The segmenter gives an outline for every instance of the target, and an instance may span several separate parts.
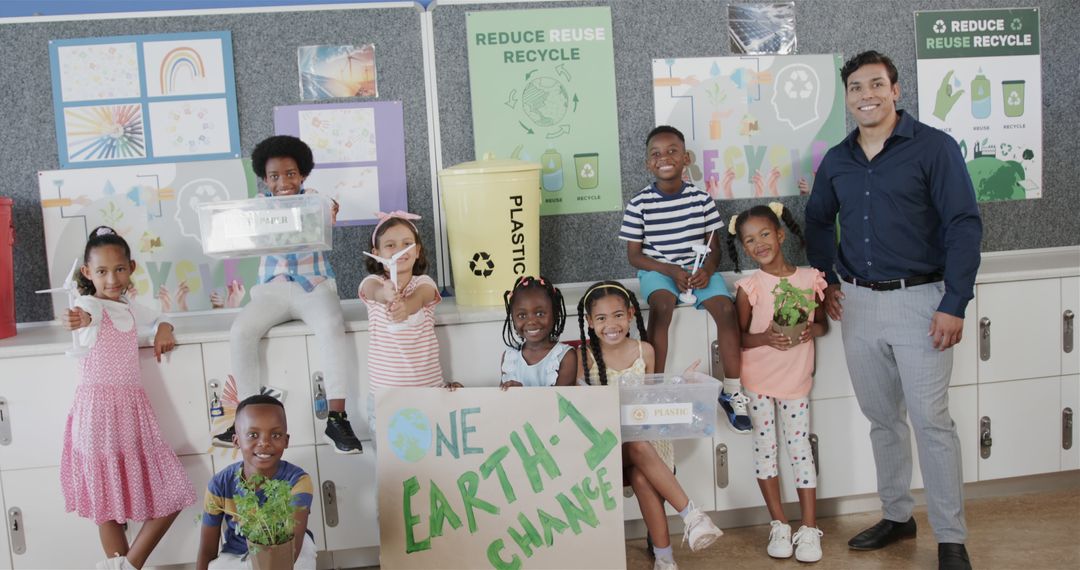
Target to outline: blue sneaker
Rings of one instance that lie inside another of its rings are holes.
[[[744,434],[749,433],[752,429],[752,425],[748,413],[747,407],[749,402],[749,398],[739,392],[731,394],[721,391],[718,401],[726,413],[731,429],[737,433]]]

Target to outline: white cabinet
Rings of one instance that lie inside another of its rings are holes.
[[[715,499],[712,492],[713,478],[713,466],[710,456],[712,449],[712,439],[701,438],[677,440],[673,442],[674,446],[675,476],[694,505],[705,511],[715,511]],[[642,516],[637,499],[627,487],[624,491],[624,520],[640,520]],[[670,517],[679,513],[672,505],[664,501],[666,512]]]
[[[74,569],[89,568],[106,557],[99,541],[98,529],[91,521],[66,512],[60,485],[59,468],[54,466],[41,468],[13,470],[0,472],[0,476],[5,494],[4,501],[7,509],[17,508],[21,511],[22,525],[22,535],[25,542],[25,551],[21,554],[12,554],[13,567],[23,569]]]
[[[202,523],[203,503],[208,483],[214,472],[210,455],[180,456],[181,462],[194,489],[196,498],[195,503],[182,511],[177,517],[148,560],[145,566],[158,566],[191,562],[198,551]],[[133,541],[142,526],[140,522],[131,522],[127,533],[129,542]]]
[[[1071,444],[1069,449],[1065,449],[1063,444],[1061,451],[1061,470],[1068,470],[1080,469],[1080,416],[1080,379],[1080,375],[1070,375],[1061,377],[1061,408],[1063,412],[1067,409],[1071,411]],[[1061,419],[1062,425],[1065,420]],[[1063,434],[1062,439],[1066,439]]]
[[[1078,320],[1077,316],[1080,312],[1080,278],[1073,277],[1061,279],[1061,310],[1060,315],[1061,321],[1062,337],[1060,345],[1071,345],[1069,352],[1064,352],[1064,346],[1061,355],[1061,374],[1080,374],[1080,337],[1078,331]],[[1071,329],[1071,342],[1065,342],[1065,336],[1070,331],[1066,329]]]
[[[0,376],[0,398],[6,400],[5,420],[11,428],[11,442],[0,446],[0,470],[24,469],[59,465],[67,416],[74,398],[75,389],[81,379],[77,360],[60,354],[56,355],[7,359],[2,360],[4,371]]]
[[[1059,471],[1061,464],[1061,438],[1060,377],[1049,377],[979,385],[979,415],[990,419],[992,442],[989,458],[979,458],[979,480],[985,480]]]
[[[326,550],[326,536],[323,523],[323,509],[322,494],[320,486],[320,473],[316,456],[316,446],[307,445],[305,446],[290,446],[283,455],[284,460],[301,468],[308,474],[311,479],[313,488],[312,493],[312,503],[308,521],[308,527],[312,532],[317,551]]]
[[[978,294],[970,303],[967,308],[963,325],[961,342],[953,346],[953,367],[950,382],[951,387],[977,384],[978,378],[978,340]]]
[[[284,405],[288,419],[291,445],[310,445],[314,443],[313,415],[308,367],[307,350],[302,337],[280,337],[261,340],[259,344],[259,356],[261,363],[260,386],[270,386],[285,391]],[[228,375],[232,372],[230,351],[228,341],[202,344],[207,402],[203,412],[204,421],[209,421],[209,402],[216,394],[220,396]]]
[[[979,337],[983,337],[988,326],[990,358],[978,362],[978,377],[980,383],[994,382],[1059,375],[1061,366],[1060,279],[1040,279],[1031,281],[978,284],[978,313]]]
[[[876,471],[870,438],[870,423],[863,415],[855,397],[811,401],[811,431],[818,436],[818,499],[877,492]]]
[[[498,386],[500,371],[500,356],[504,348],[501,341],[503,323],[500,321],[449,326],[437,326],[435,330],[439,345],[440,359],[445,379],[459,382],[468,387],[487,387]]]
[[[2,490],[0,488],[0,515],[3,519],[6,527],[4,531],[0,532],[0,570],[12,570],[11,560],[11,556],[8,531],[9,532],[11,522],[8,517],[7,509],[4,505]]]
[[[368,427],[366,399],[370,397],[367,361],[368,357],[370,336],[367,331],[346,334],[350,349],[355,350],[358,357],[358,370],[346,372],[346,411],[351,424],[358,438],[363,441],[371,438]],[[313,336],[308,336],[306,341],[309,361],[313,411],[315,398],[321,393],[322,398],[326,396],[325,367],[321,352],[318,348],[318,340]],[[315,442],[320,443],[329,443],[325,436],[326,418],[314,417]],[[317,379],[323,383],[321,389],[317,385]]]
[[[358,455],[339,455],[328,445],[316,446],[319,473],[322,487],[320,496],[323,503],[323,525],[326,537],[326,549],[334,551],[379,545],[379,532],[376,514],[376,478],[374,445],[369,441],[364,441],[365,453]],[[331,483],[333,488],[333,497],[326,493]],[[336,517],[330,516],[336,510]]]
[[[815,358],[814,381],[810,396],[813,400],[854,396],[851,380],[847,365],[842,336],[842,321],[836,321],[829,319],[829,331],[823,336],[815,339]]]
[[[717,485],[717,481],[712,481],[712,488],[715,494],[716,510],[725,510],[760,506],[764,505],[754,471],[752,437],[748,434],[737,434],[726,425],[728,420],[721,410],[718,414],[717,425],[717,434],[713,437],[714,450],[722,445],[726,447],[727,458],[726,463],[727,486],[722,488]],[[723,478],[723,464],[717,460],[714,470],[714,480],[717,475]],[[782,481],[783,486],[787,481]]]
[[[139,351],[142,384],[152,404],[162,435],[178,455],[204,453],[208,445],[209,435],[204,411],[205,392],[201,380],[203,373],[201,345],[183,345],[175,348],[168,357],[162,357],[162,362],[158,363],[151,348],[144,348]]]

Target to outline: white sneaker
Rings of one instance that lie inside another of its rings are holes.
[[[696,507],[691,506],[691,509],[684,522],[685,526],[684,528],[683,543],[689,542],[692,551],[697,551],[706,548],[715,542],[723,533],[713,522],[709,516]]]
[[[818,529],[805,526],[801,526],[799,530],[794,535],[792,540],[795,547],[795,556],[798,561],[803,562],[818,562],[822,557],[822,553],[820,540],[824,533]]]
[[[770,521],[771,527],[767,552],[770,557],[783,559],[790,558],[793,553],[793,547],[791,539],[791,528],[789,524],[783,523],[777,520]]]
[[[678,565],[672,560],[664,560],[660,558],[656,558],[654,562],[654,566],[653,570],[678,570]]]
[[[134,570],[135,567],[123,556],[117,554],[116,556],[97,563],[94,567],[98,570]]]

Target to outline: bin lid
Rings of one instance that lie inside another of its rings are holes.
[[[532,162],[516,159],[507,159],[485,158],[485,159],[463,163],[444,169],[439,172],[440,176],[447,175],[460,175],[481,174],[501,172],[511,172],[541,170],[541,165],[536,162]]]

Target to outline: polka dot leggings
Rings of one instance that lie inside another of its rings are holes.
[[[753,428],[754,464],[756,477],[761,480],[778,476],[778,440],[776,432],[777,412],[780,416],[779,420],[795,477],[796,488],[815,488],[817,482],[815,466],[809,441],[809,401],[807,397],[794,400],[782,400],[754,393],[743,386],[743,393],[750,398],[749,413]]]

